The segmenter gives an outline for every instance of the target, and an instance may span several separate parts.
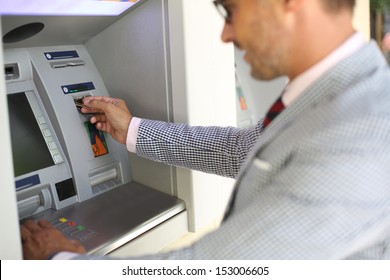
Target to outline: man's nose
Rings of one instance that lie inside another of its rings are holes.
[[[229,23],[227,23],[225,22],[221,36],[222,41],[226,43],[233,42],[234,40],[234,35],[232,25]]]

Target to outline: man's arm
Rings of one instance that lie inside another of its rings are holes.
[[[124,101],[113,97],[87,97],[83,99],[84,105],[81,112],[94,114],[90,121],[99,129],[108,133],[119,142],[126,145],[131,152],[135,148],[137,154],[146,158],[171,165],[178,166],[234,178],[237,174],[248,153],[258,138],[263,128],[261,120],[256,126],[245,129],[241,129],[230,127],[209,127],[191,126],[184,124],[176,124],[158,121],[136,119],[137,125],[135,130],[131,129],[133,118]],[[137,131],[138,135],[128,135],[133,131]],[[128,140],[136,138],[136,144]]]
[[[142,120],[139,128],[136,146],[136,150],[137,154],[146,158],[171,165],[178,166],[200,171],[219,175],[227,177],[235,178],[239,171],[249,152],[259,137],[262,130],[262,121],[255,126],[245,129],[240,129],[232,127],[219,127],[211,126],[207,127],[195,126],[191,126],[184,124],[177,124],[158,121],[146,120]]]

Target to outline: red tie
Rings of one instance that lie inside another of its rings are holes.
[[[282,96],[280,96],[271,107],[267,113],[265,118],[263,122],[264,126],[264,128],[268,126],[278,115],[285,107],[282,101]]]

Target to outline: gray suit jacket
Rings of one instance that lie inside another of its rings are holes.
[[[185,259],[347,259],[351,258],[390,259],[390,72],[387,64],[375,43],[371,42],[350,57],[342,61],[319,79],[285,110],[264,131],[261,124],[250,129],[190,127],[186,125],[142,120],[137,143],[137,154],[163,162],[237,178],[235,195],[229,214],[219,229],[187,248],[167,254],[155,255],[150,258]]]

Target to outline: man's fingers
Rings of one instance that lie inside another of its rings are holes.
[[[81,108],[81,112],[86,113],[107,113],[110,109],[110,107],[114,107],[115,105],[111,103],[107,103],[107,102],[95,99],[93,99],[89,101],[88,102],[83,100],[85,106],[86,104],[87,108],[85,107]]]
[[[38,223],[39,226],[43,228],[51,228],[53,227],[51,223],[45,220],[39,220]]]
[[[85,97],[83,100],[83,104],[89,107],[95,108],[99,108],[99,105],[102,106],[102,104],[108,104],[117,105],[120,103],[125,103],[121,100],[116,98],[114,98],[103,96],[88,96],[90,97]]]
[[[21,239],[23,243],[27,241],[30,237],[31,236],[31,232],[23,225],[20,226]]]
[[[122,100],[121,99],[111,98],[110,103],[122,109],[124,109],[128,110],[126,103]]]
[[[97,114],[95,115],[90,118],[90,122],[93,124],[100,122],[105,122],[106,120],[106,116],[103,114]]]
[[[88,96],[90,97],[85,97],[83,100],[83,104],[88,107],[86,108],[84,107],[82,111],[86,111],[91,112],[95,109],[96,110],[106,112],[106,110],[116,108],[112,106],[115,106],[123,109],[127,109],[126,103],[122,100],[117,98],[113,98],[105,96]]]
[[[37,231],[41,229],[41,227],[35,222],[31,220],[29,220],[25,222],[24,221],[23,225],[26,229],[32,233]]]
[[[103,131],[108,132],[107,129],[108,129],[106,123],[106,116],[102,114],[97,114],[99,115],[95,115],[90,118],[90,122],[95,125],[97,129]]]
[[[103,111],[95,108],[87,107],[83,107],[80,109],[83,114],[89,114],[104,113]]]
[[[70,240],[73,244],[75,247],[78,253],[86,253],[86,250],[79,240]]]
[[[43,228],[51,228],[52,226],[48,221],[42,220],[37,223],[32,220],[27,220],[20,226],[20,230],[22,242],[26,242],[31,236],[33,233],[38,231],[42,229]]]
[[[83,102],[85,105],[90,104],[88,103],[94,100],[102,101],[106,103],[110,103],[110,100],[113,99],[113,98],[105,96],[88,96],[83,98]]]

